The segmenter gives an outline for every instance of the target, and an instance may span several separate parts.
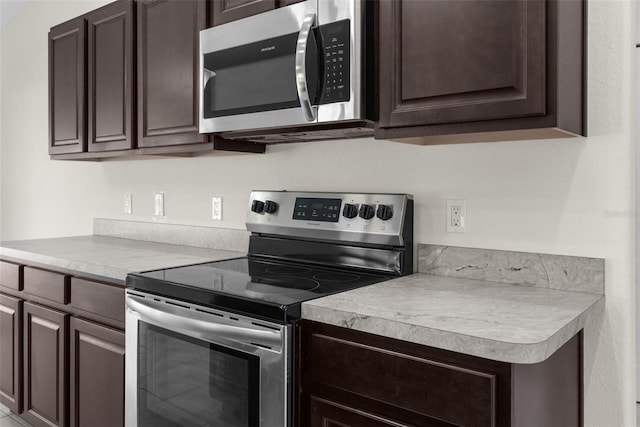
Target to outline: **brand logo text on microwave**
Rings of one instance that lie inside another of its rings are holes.
[[[262,51],[260,52],[265,52],[269,51],[274,50],[276,49],[275,45],[270,46],[264,47],[260,49]]]

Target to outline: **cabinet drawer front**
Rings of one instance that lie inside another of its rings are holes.
[[[22,275],[23,267],[19,265],[3,261],[0,261],[0,286],[9,288],[20,291],[23,287]]]
[[[69,276],[44,270],[28,267],[24,267],[24,291],[33,295],[41,297],[58,303],[65,304],[69,303]]]
[[[309,366],[313,383],[325,390],[338,389],[340,393],[345,391],[361,400],[372,400],[372,411],[377,402],[457,425],[474,426],[491,426],[495,424],[495,400],[496,379],[495,375],[463,368],[367,345],[314,333],[311,340],[310,353],[311,362]]]
[[[71,283],[71,303],[72,307],[121,322],[124,322],[125,310],[125,291],[123,287],[113,286],[76,278],[72,278]]]

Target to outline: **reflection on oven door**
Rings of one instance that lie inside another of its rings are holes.
[[[138,395],[138,426],[144,427],[185,426],[247,427],[258,425],[259,357],[172,332],[140,321],[139,326]]]

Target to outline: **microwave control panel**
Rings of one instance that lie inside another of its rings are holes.
[[[320,100],[320,104],[349,101],[350,97],[350,21],[347,19],[320,26],[319,30],[323,48],[324,68],[324,74],[322,95]]]

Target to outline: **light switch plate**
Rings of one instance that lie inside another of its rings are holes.
[[[123,199],[123,210],[125,214],[132,214],[132,193],[125,193]]]
[[[154,192],[154,215],[157,216],[164,216],[165,214],[164,199],[165,193],[163,192]]]

